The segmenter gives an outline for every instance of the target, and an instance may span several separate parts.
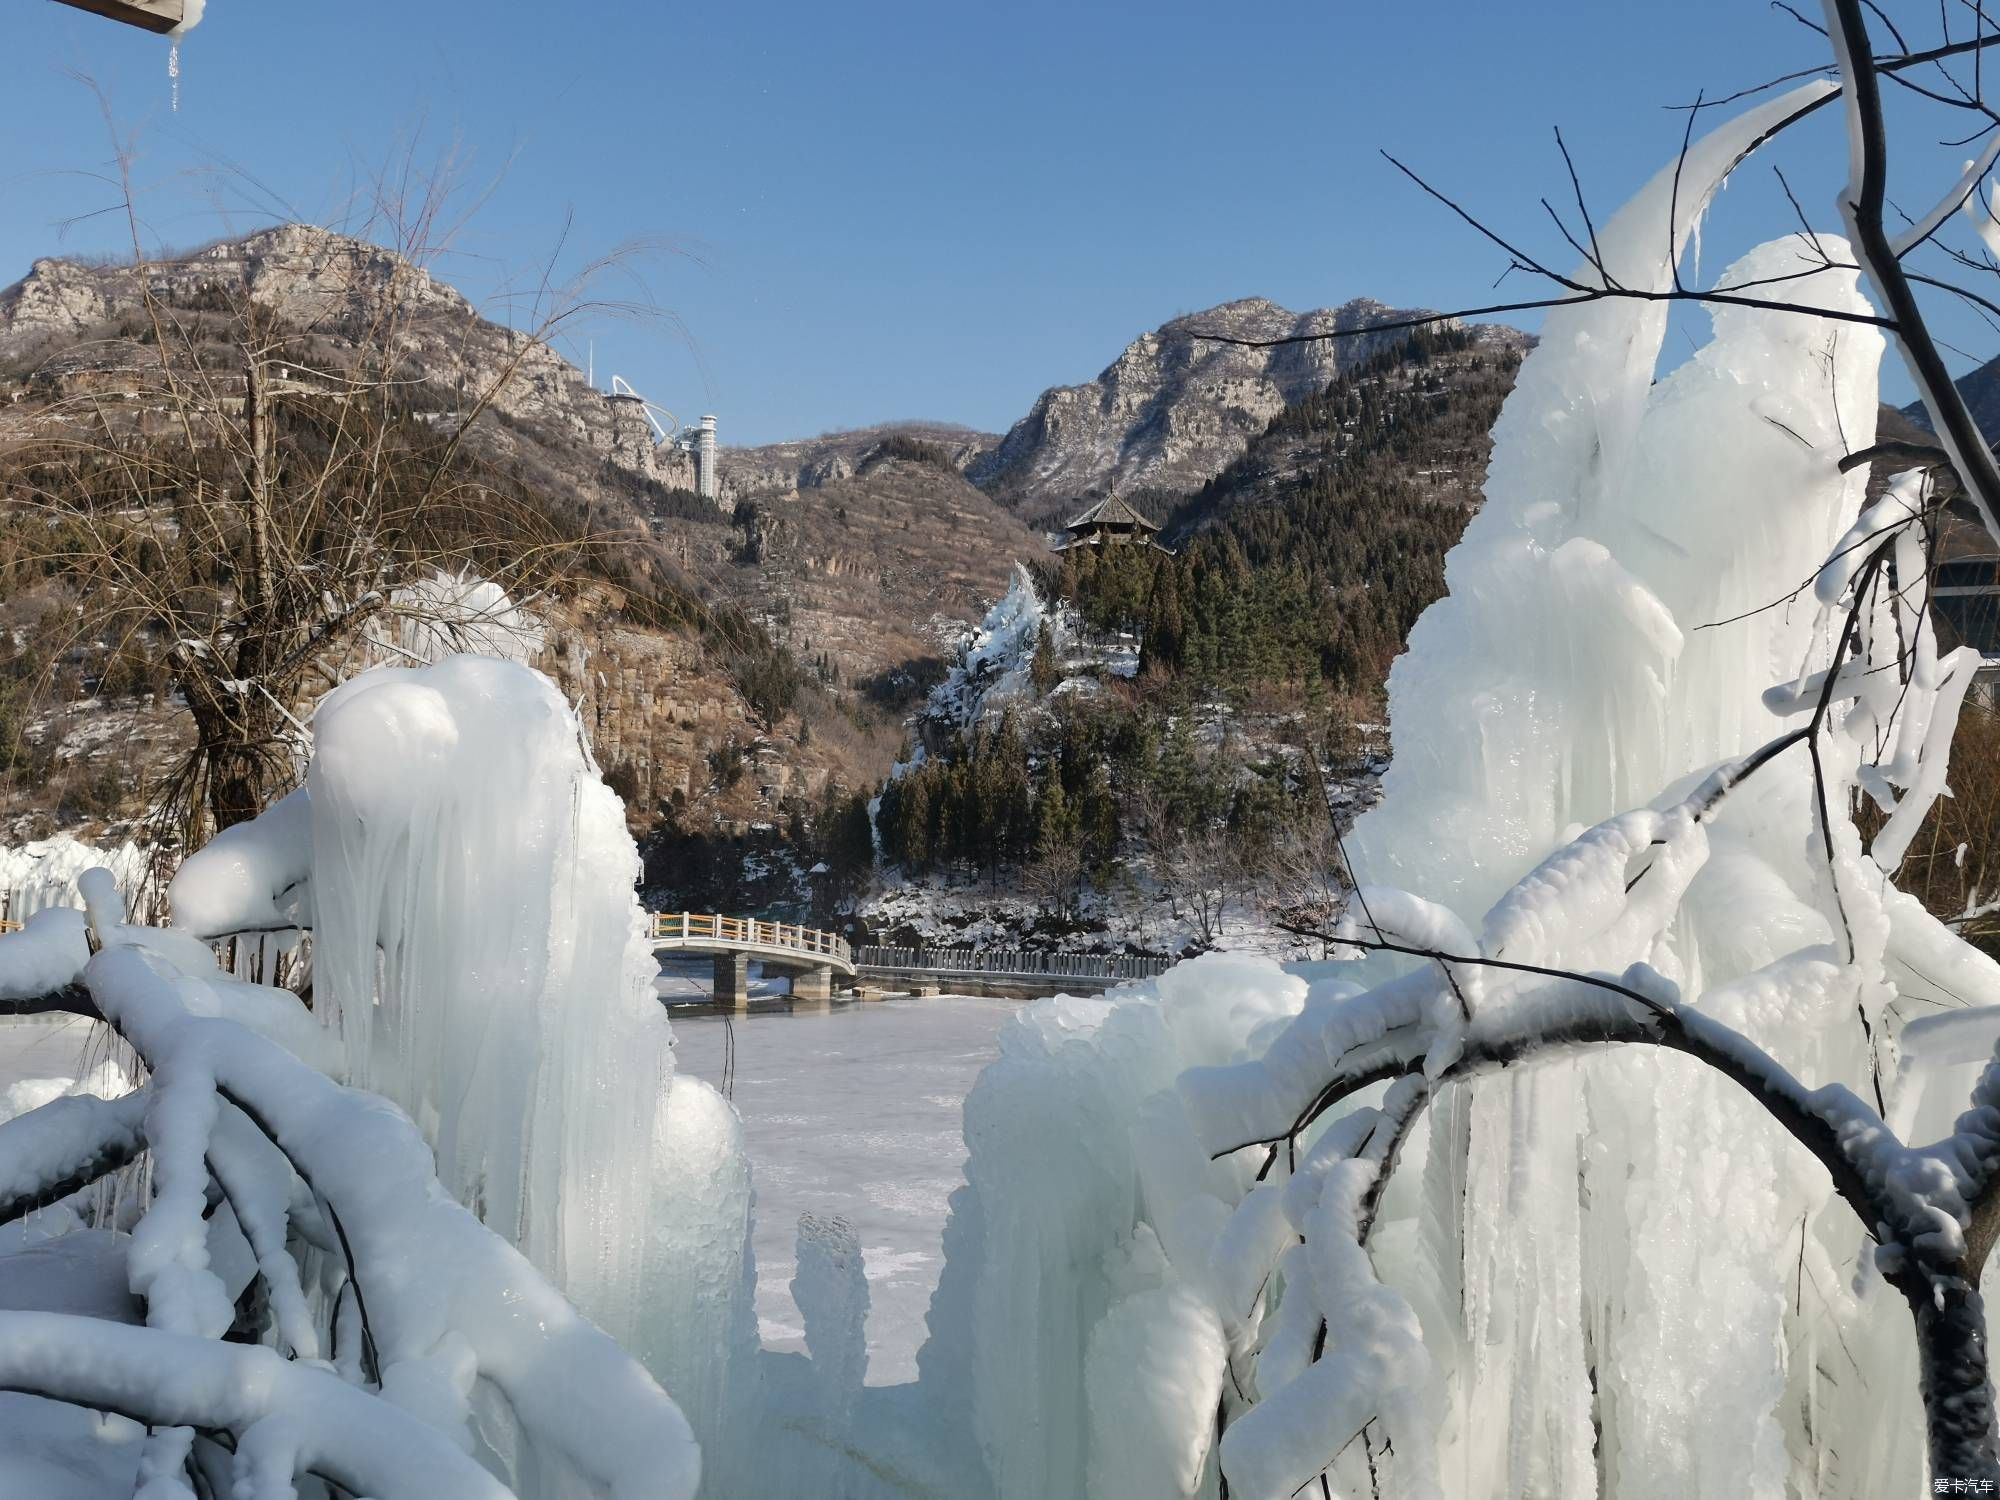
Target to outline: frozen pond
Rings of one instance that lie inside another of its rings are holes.
[[[110,1041],[104,1029],[76,1016],[51,1015],[0,1020],[0,1120],[10,1119],[59,1095],[79,1077],[86,1077],[91,1091],[116,1094],[127,1088],[122,1072],[105,1070]]]
[[[797,1218],[808,1210],[847,1218],[861,1242],[870,1294],[868,1382],[880,1385],[912,1380],[927,1307],[941,1267],[940,1245],[949,1194],[963,1181],[962,1103],[977,1072],[997,1055],[996,1031],[1021,1002],[957,996],[841,1005],[830,1012],[770,1013],[732,1020],[681,1010],[673,1015],[679,1067],[721,1087],[727,1038],[733,1028],[735,1048],[733,1100],[743,1119],[756,1189],[757,1310],[767,1347],[802,1350],[801,1328],[790,1292]],[[0,1120],[44,1102],[70,1079],[102,1069],[107,1048],[102,1030],[75,1018],[51,1017],[0,1023]],[[119,1092],[124,1081],[116,1075],[92,1080],[107,1092]]]
[[[720,1087],[729,1029],[734,1031],[734,1102],[743,1119],[756,1193],[757,1309],[766,1347],[803,1349],[798,1315],[790,1293],[797,1217],[804,1211],[840,1215],[853,1225],[862,1247],[870,1295],[868,1382],[877,1385],[914,1380],[928,1303],[941,1267],[940,1247],[949,1194],[963,1182],[962,1103],[978,1071],[996,1056],[1000,1022],[1021,1008],[1019,1001],[943,997],[850,1004],[825,1012],[759,1014],[732,1020],[682,1012],[673,1016],[680,1068]]]

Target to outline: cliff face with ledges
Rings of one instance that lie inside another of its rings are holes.
[[[1361,298],[1330,309],[1295,314],[1265,299],[1253,297],[1180,318],[1139,337],[1092,382],[1046,390],[994,449],[971,462],[967,476],[1034,522],[1047,524],[1077,499],[1111,490],[1185,493],[1199,487],[1229,463],[1285,407],[1324,388],[1336,374],[1397,343],[1404,334],[1356,332],[1349,337],[1257,348],[1198,340],[1196,331],[1264,341],[1369,327],[1418,315]]]
[[[482,315],[461,293],[404,256],[362,240],[309,225],[287,224],[138,267],[40,258],[21,281],[0,292],[0,381],[13,376],[34,407],[85,391],[128,398],[134,428],[145,430],[158,353],[142,343],[152,335],[148,290],[167,321],[200,348],[204,320],[247,301],[274,325],[296,334],[304,379],[336,379],[354,365],[358,345],[393,327],[394,353],[411,404],[447,422],[493,391],[490,412],[472,427],[469,442],[488,456],[613,497],[633,481],[690,488],[694,476],[688,455],[656,446],[634,403],[610,401],[554,350]]]
[[[996,435],[944,423],[902,421],[755,447],[724,448],[720,468],[723,499],[727,502],[746,497],[816,488],[858,475],[865,468],[872,453],[893,436],[912,439],[935,449],[951,464],[961,470],[1000,441]]]

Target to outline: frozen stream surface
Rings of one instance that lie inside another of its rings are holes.
[[[845,1004],[829,1012],[759,1014],[725,1023],[720,1017],[677,1010],[672,1017],[680,1068],[721,1087],[729,1031],[735,1042],[733,1100],[743,1119],[756,1190],[757,1309],[766,1346],[802,1351],[801,1327],[790,1292],[798,1215],[808,1211],[845,1217],[859,1236],[870,1293],[868,1380],[872,1385],[912,1381],[928,1303],[941,1267],[940,1247],[949,1194],[963,1182],[962,1104],[977,1072],[996,1056],[998,1027],[1021,1003],[961,996]],[[73,1018],[42,1018],[0,1023],[0,1120],[44,1102],[77,1076],[101,1073],[105,1049],[102,1031]],[[97,1076],[89,1086],[118,1093],[124,1080]]]
[[[868,1383],[878,1385],[913,1380],[928,1302],[941,1270],[941,1239],[950,1193],[963,1182],[962,1104],[978,1071],[997,1056],[997,1028],[1021,1003],[963,996],[854,1003],[823,1012],[757,1014],[727,1023],[715,1015],[674,1014],[678,1067],[720,1087],[729,1030],[734,1031],[734,1103],[742,1116],[756,1194],[757,1310],[766,1347],[802,1351],[802,1329],[791,1295],[796,1225],[800,1213],[838,1214],[854,1227],[863,1251],[870,1296]]]

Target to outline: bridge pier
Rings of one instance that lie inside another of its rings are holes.
[[[748,1013],[749,1003],[748,956],[740,952],[715,953],[713,958],[714,998],[717,1005],[729,1008],[741,1013]]]
[[[820,965],[791,975],[791,992],[794,1008],[829,1009],[832,997],[832,972],[830,966]]]

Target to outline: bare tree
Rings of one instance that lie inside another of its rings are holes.
[[[314,697],[367,662],[458,648],[526,655],[536,647],[535,602],[572,589],[612,540],[597,518],[558,497],[531,494],[482,459],[470,437],[570,321],[604,305],[543,275],[496,364],[466,363],[474,379],[443,387],[423,365],[417,320],[429,279],[426,265],[450,239],[448,178],[384,195],[361,231],[387,243],[387,254],[358,238],[328,235],[307,251],[306,294],[279,308],[255,286],[200,281],[199,263],[148,257],[128,189],[138,341],[148,348],[132,401],[112,401],[87,386],[38,411],[34,435],[4,455],[15,516],[37,519],[78,605],[70,641],[149,660],[188,709],[194,743],[153,799],[155,837],[187,849],[256,813],[295,782],[307,738],[303,720]]]
[[[1339,832],[1331,815],[1287,829],[1273,844],[1264,879],[1259,888],[1264,914],[1278,929],[1322,942],[1322,957],[1327,957],[1325,935],[1344,908],[1350,890]]]
[[[1033,860],[1023,870],[1021,881],[1041,909],[1067,919],[1076,915],[1090,873],[1080,842],[1071,839],[1051,843],[1039,850]]]
[[[1128,798],[1127,823],[1147,853],[1152,873],[1175,919],[1192,921],[1199,946],[1212,947],[1222,934],[1225,915],[1239,872],[1232,840],[1207,817],[1191,817],[1190,810],[1155,786],[1140,786]]]

